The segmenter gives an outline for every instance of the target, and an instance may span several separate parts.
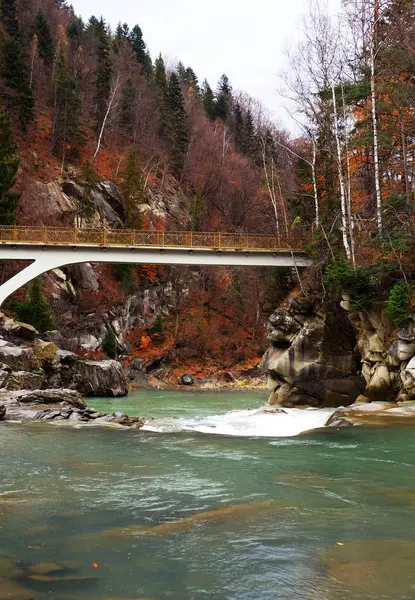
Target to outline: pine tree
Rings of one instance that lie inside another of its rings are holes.
[[[249,156],[253,156],[255,151],[255,129],[252,112],[250,109],[248,109],[245,116],[244,122],[243,145],[243,150],[245,154]]]
[[[80,127],[82,111],[80,96],[75,82],[70,75],[67,62],[66,51],[66,39],[62,28],[54,70],[53,82],[54,86],[54,117],[53,124],[52,151],[62,157],[62,165],[64,162],[66,149],[82,142]]]
[[[236,102],[234,110],[234,131],[235,147],[238,152],[243,153],[244,151],[245,125],[244,121],[241,107],[239,103],[240,102]]]
[[[110,38],[107,27],[102,17],[98,22],[93,24],[94,32],[97,43],[96,51],[97,59],[97,68],[95,74],[95,92],[96,114],[96,123],[97,131],[100,131],[102,126],[107,109],[111,89],[112,69],[112,64],[110,52]]]
[[[95,212],[95,207],[92,198],[92,192],[93,186],[97,183],[98,179],[90,163],[86,162],[83,166],[82,173],[84,182],[83,193],[78,199],[77,222],[77,226],[81,228],[84,223],[89,224],[92,222]]]
[[[135,112],[136,94],[136,90],[133,83],[132,79],[128,78],[124,86],[122,93],[120,122],[123,128],[123,133],[131,136],[133,129]]]
[[[172,73],[169,81],[167,95],[167,137],[170,144],[172,155],[172,163],[173,171],[177,176],[182,172],[189,143],[189,135],[184,104],[184,100],[178,77],[176,73]]]
[[[20,321],[30,324],[34,327],[41,333],[54,329],[55,325],[50,308],[42,293],[42,288],[40,278],[38,277],[31,282],[26,299],[22,302],[15,302],[12,304],[12,308],[15,315]]]
[[[138,207],[146,201],[145,184],[145,179],[143,171],[141,167],[138,154],[135,148],[131,147],[128,155],[126,167],[122,175],[123,180],[120,188],[125,201],[125,223],[127,228],[134,229],[139,229],[142,225],[141,215]]]
[[[117,354],[117,342],[114,334],[111,330],[107,330],[102,343],[102,349],[108,357],[112,359],[116,358]]]
[[[186,80],[186,69],[184,65],[180,60],[177,66],[177,73],[180,79],[183,83],[187,83]]]
[[[26,131],[28,125],[33,121],[34,115],[34,103],[32,93],[30,87],[30,72],[23,39],[17,17],[15,0],[3,0],[1,6],[1,15],[3,24],[4,36],[2,63],[2,75],[5,81],[7,88],[4,95],[8,107],[12,110],[17,110],[22,131]]]
[[[0,225],[11,225],[16,223],[15,213],[17,208],[19,195],[9,191],[15,186],[19,167],[19,159],[16,145],[13,141],[11,132],[10,123],[7,113],[0,111],[0,163],[1,167],[0,172]]]
[[[39,53],[45,64],[50,67],[52,65],[54,56],[53,41],[51,31],[49,25],[43,12],[40,8],[36,14],[35,27],[35,32],[38,38]]]
[[[167,125],[167,76],[164,61],[160,53],[155,62],[154,82],[159,98],[159,132],[162,137],[166,135]]]
[[[156,60],[155,63],[154,84],[162,95],[165,95],[167,91],[167,78],[165,66],[161,53]]]
[[[215,110],[217,119],[218,118],[225,122],[228,118],[230,107],[230,100],[232,88],[230,84],[229,79],[224,73],[220,79],[218,85],[218,89]]]
[[[188,67],[186,70],[185,75],[185,82],[199,94],[200,91],[199,86],[198,78],[196,74],[192,68]]]
[[[213,121],[216,117],[215,102],[214,93],[207,80],[205,79],[202,86],[202,102],[206,115],[209,119]]]
[[[135,25],[132,30],[129,36],[130,42],[133,49],[136,54],[138,62],[142,65],[143,72],[148,78],[152,73],[152,64],[150,56],[143,38],[143,34],[141,28],[137,25]]]

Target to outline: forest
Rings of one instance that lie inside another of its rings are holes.
[[[101,16],[84,22],[64,0],[0,0],[0,225],[55,224],[41,219],[33,223],[33,182],[81,182],[85,192],[77,199],[76,224],[81,227],[97,226],[91,191],[98,181],[109,180],[116,184],[124,201],[123,225],[127,228],[271,233],[280,238],[301,237],[315,263],[309,271],[236,269],[198,270],[144,266],[100,269],[101,291],[80,293],[70,300],[49,298],[57,325],[64,329],[92,310],[105,316],[143,286],[167,281],[171,290],[170,310],[155,315],[151,327],[140,322],[128,332],[131,352],[140,351],[168,336],[171,345],[188,356],[225,357],[231,362],[256,359],[265,346],[265,318],[289,294],[323,296],[328,288],[346,290],[358,307],[365,308],[375,297],[382,300],[397,326],[407,318],[413,304],[415,213],[414,185],[415,151],[415,7],[412,0],[344,0],[340,14],[333,18],[318,2],[311,2],[299,43],[287,52],[287,67],[275,83],[300,132],[294,136],[274,122],[261,102],[234,88],[225,73],[216,85],[199,79],[192,66],[150,54],[140,25],[120,22],[113,30]],[[142,210],[153,193],[174,198],[170,213]],[[62,310],[61,303],[71,303],[71,310]]]

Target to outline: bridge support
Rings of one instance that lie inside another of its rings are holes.
[[[87,246],[48,246],[24,244],[0,244],[0,260],[21,261],[33,261],[31,264],[0,286],[0,306],[12,294],[38,276],[48,271],[73,264],[90,263],[168,264],[224,266],[291,267],[305,267],[312,263],[303,252],[288,252],[253,251],[247,252],[231,250],[224,250],[218,251],[206,249],[183,248],[122,247],[124,248]]]

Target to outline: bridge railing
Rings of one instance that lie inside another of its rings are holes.
[[[304,238],[296,237],[286,237],[261,234],[228,233],[216,232],[173,232],[91,228],[79,229],[32,226],[25,227],[19,226],[0,226],[0,243],[13,244],[33,244],[67,246],[82,245],[108,247],[143,247],[230,250],[265,251],[273,251],[302,250],[306,244]]]

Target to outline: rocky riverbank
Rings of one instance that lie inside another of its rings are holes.
[[[261,363],[261,368],[268,374],[269,404],[284,407],[312,406],[317,407],[337,407],[376,402],[376,409],[364,409],[367,415],[381,409],[381,403],[392,403],[392,408],[415,400],[415,314],[402,329],[395,328],[382,307],[374,306],[371,311],[361,312],[354,309],[350,298],[344,297],[338,300],[320,301],[298,297],[290,299],[286,305],[272,314],[268,325],[268,337],[271,343]],[[384,404],[385,410],[390,410],[389,404]],[[357,414],[355,409],[347,414]]]
[[[101,413],[87,407],[83,396],[75,390],[63,389],[47,389],[31,391],[25,390],[18,391],[0,390],[0,420],[25,422],[30,421],[66,421],[70,423],[85,423],[104,424],[113,423],[138,429],[144,424],[140,419],[129,417],[125,414],[120,412],[109,414]]]

